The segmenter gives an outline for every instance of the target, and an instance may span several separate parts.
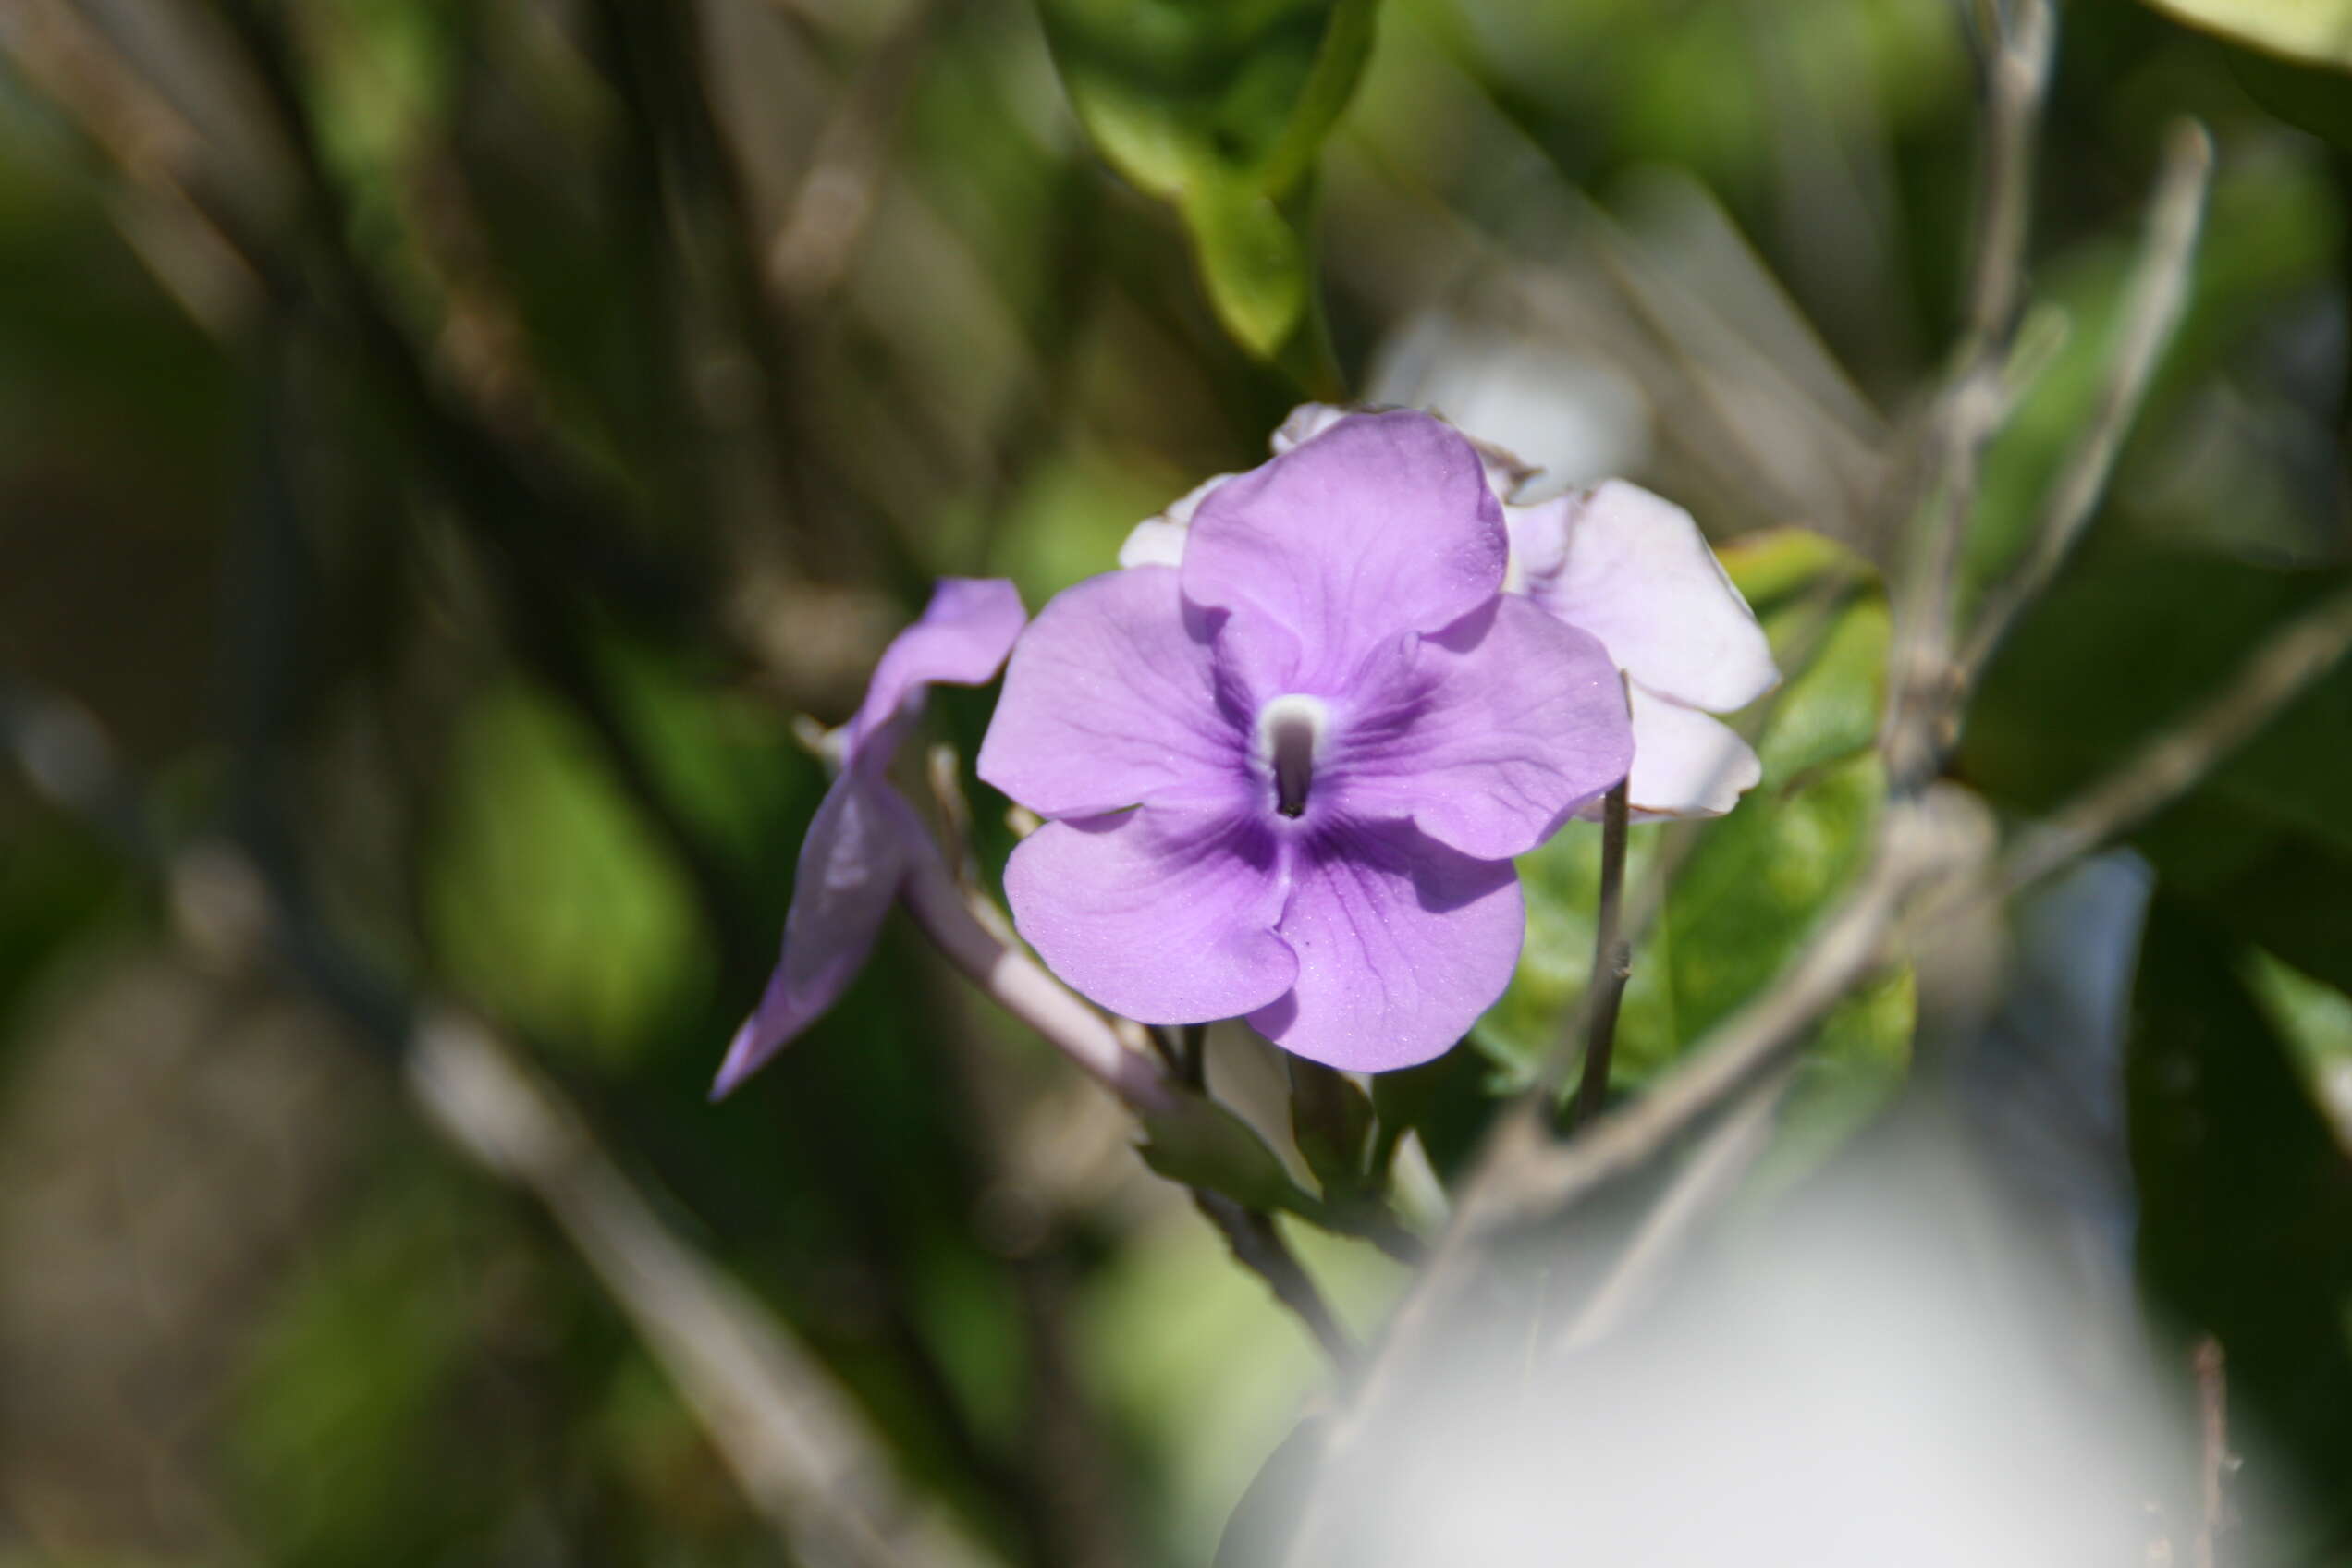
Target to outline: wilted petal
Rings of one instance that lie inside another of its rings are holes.
[[[779,962],[756,1009],[731,1040],[713,1091],[715,1098],[729,1092],[833,1004],[864,963],[925,829],[885,779],[892,753],[931,683],[981,684],[995,677],[1026,619],[1015,587],[1006,580],[942,579],[922,616],[894,639],[879,661],[859,711],[839,734],[839,773],[815,814],[799,855]]]
[[[1366,666],[1342,729],[1346,739],[1325,771],[1351,816],[1409,817],[1427,834],[1464,853],[1489,861],[1525,852],[1543,842],[1565,817],[1639,766],[1621,676],[1599,640],[1516,597],[1500,599],[1492,617],[1465,622],[1437,638],[1400,640],[1391,655]]]
[[[887,785],[856,771],[845,771],[834,782],[815,814],[799,856],[780,958],[758,1007],[732,1038],[714,1087],[714,1098],[728,1094],[831,1007],[864,963],[905,873],[909,855],[923,828],[904,802]]]
[[[1450,1048],[1500,996],[1512,977],[1524,934],[1525,912],[1515,872],[1509,861],[1473,860],[1425,836],[1406,823],[1336,827],[1301,855],[1279,932],[1295,956],[1296,981],[1287,994],[1248,1015],[1254,1027],[1288,1051],[1347,1071],[1386,1071],[1427,1061]]]
[[[1271,435],[1269,445],[1274,454],[1280,456],[1323,433],[1354,411],[1343,407],[1320,403],[1308,403],[1294,408]]]
[[[1764,633],[1687,511],[1632,484],[1611,480],[1590,492],[1568,495],[1537,507],[1513,509],[1510,520],[1515,563],[1530,598],[1553,614],[1597,635],[1634,680],[1690,706],[1723,713],[1746,706],[1779,680]]]
[[[1655,817],[1698,817],[1719,815],[1731,811],[1744,792],[1760,781],[1761,765],[1756,753],[1733,729],[1706,714],[1650,692],[1636,682],[1630,690],[1634,758],[1628,784],[1628,803],[1635,814]]]
[[[1145,1023],[1195,1023],[1243,1014],[1289,990],[1298,968],[1289,947],[1273,931],[1288,892],[1284,847],[1262,827],[1231,812],[1146,806],[1127,813],[1046,824],[1016,848],[1006,868],[1006,891],[1021,934],[1063,981],[1114,1012]]]
[[[1200,484],[1161,511],[1133,527],[1117,556],[1118,565],[1123,569],[1152,565],[1180,566],[1190,524],[1198,506],[1207,496],[1234,475],[1218,474]]]
[[[1014,585],[1010,581],[942,578],[923,615],[892,641],[877,665],[860,709],[847,728],[844,766],[851,766],[869,741],[895,719],[918,708],[925,687],[934,683],[982,685],[994,677],[1022,630],[1026,617]],[[888,766],[887,755],[868,766]]]
[[[1390,411],[1397,405],[1366,404],[1352,409],[1311,402],[1294,409],[1271,437],[1271,449],[1279,456],[1323,433],[1351,413]],[[1487,482],[1498,499],[1507,503],[1519,488],[1541,472],[1538,468],[1526,462],[1513,453],[1464,430],[1461,431],[1478,455]]]
[[[1290,452],[1217,488],[1203,501],[1194,520],[1182,570],[1183,594],[1199,606],[1264,618],[1297,635],[1310,665],[1335,678],[1394,631],[1437,631],[1491,601],[1501,587],[1508,549],[1500,505],[1487,488],[1476,454],[1459,434],[1424,413],[1404,411],[1348,416]]]
[[[1234,776],[1243,742],[1236,723],[1219,704],[1217,675],[1206,618],[1183,606],[1177,571],[1160,566],[1097,575],[1065,591],[1047,604],[1014,649],[998,706],[977,758],[978,776],[1017,802],[1046,816],[1074,816],[1117,810],[1172,790],[1191,791],[1199,780]]]
[[[1121,569],[1153,566],[1175,567],[1181,565],[1188,529],[1187,523],[1171,519],[1165,513],[1137,523],[1121,545],[1116,558]]]

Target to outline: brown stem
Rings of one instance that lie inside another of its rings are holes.
[[[1269,1215],[1245,1207],[1224,1195],[1194,1188],[1191,1193],[1196,1207],[1219,1230],[1237,1261],[1264,1280],[1277,1299],[1302,1321],[1336,1366],[1344,1368],[1354,1364],[1356,1348],[1329,1309],[1321,1292],[1280,1235]]]
[[[1588,1004],[1589,1023],[1573,1124],[1579,1128],[1590,1122],[1606,1103],[1614,1038],[1623,990],[1630,974],[1631,947],[1622,928],[1623,889],[1628,835],[1628,782],[1623,779],[1605,796],[1597,926]]]

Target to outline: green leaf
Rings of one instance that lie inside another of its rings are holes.
[[[2287,1044],[2311,1098],[2334,1127],[2339,1143],[2352,1155],[2352,998],[2340,989],[2304,974],[2268,952],[2249,949],[2242,977],[2281,1038]]]
[[[1370,52],[1377,0],[1045,0],[1042,10],[1053,54],[1081,123],[1107,160],[1138,188],[1177,206],[1190,234],[1211,301],[1224,325],[1248,351],[1268,361],[1292,358],[1316,332],[1305,201],[1317,152],[1352,93]]]
[[[2314,526],[2306,503],[2281,481],[2275,439],[2258,419],[2246,422],[2260,436],[2239,434],[2213,416],[2211,379],[2294,291],[2323,285],[2333,254],[2332,194],[2311,168],[2284,160],[2226,162],[2216,178],[2191,271],[2185,312],[2119,462],[2103,516],[2091,524],[2094,544],[2120,524],[2267,555],[2309,554]],[[1971,593],[2006,570],[2027,545],[2053,481],[2099,415],[2141,235],[2126,228],[2076,245],[2037,270],[2037,309],[2066,329],[1988,448],[1966,548],[1963,581]],[[2139,474],[2166,465],[2181,471],[2183,449],[2199,451],[2194,467],[2161,484],[2142,484]]]
[[[1383,1140],[1391,1144],[1408,1130],[1416,1133],[1441,1182],[1448,1182],[1474,1152],[1488,1125],[1495,1095],[1510,1089],[1509,1077],[1491,1064],[1488,1052],[1456,1048],[1419,1066],[1372,1075],[1370,1093]]]
[[[1299,328],[1307,307],[1310,285],[1305,243],[1272,199],[1246,189],[1218,183],[1198,186],[1184,195],[1182,205],[1210,300],[1221,321],[1244,349],[1260,359],[1272,359]]]
[[[2152,5],[2187,23],[2272,54],[2352,71],[2352,0],[2150,0]]]
[[[2121,762],[2138,745],[2216,692],[2268,631],[2341,580],[2336,572],[2285,572],[2187,551],[2153,552],[2117,545],[2098,553],[2063,578],[2012,639],[1973,706],[1963,752],[1967,776],[2003,804],[2030,812],[2047,809]],[[2213,771],[2187,800],[2135,835],[2135,842],[2168,874],[2201,887],[2236,873],[2285,831],[2326,843],[2335,854],[2352,854],[2352,793],[2341,786],[2343,739],[2352,722],[2352,665],[2322,680]]]
[[[1881,704],[1888,622],[1884,600],[1856,557],[1816,534],[1773,530],[1722,552],[1725,567],[1759,613],[1788,681],[1772,704],[1758,746],[1765,778],[1736,810],[1714,824],[1635,827],[1629,844],[1627,886],[1640,888],[1672,834],[1698,834],[1680,864],[1663,916],[1636,954],[1621,1011],[1615,1062],[1620,1082],[1639,1084],[1668,1065],[1716,1022],[1770,982],[1805,942],[1818,919],[1859,871],[1885,786],[1873,746]],[[1522,864],[1530,928],[1516,982],[1476,1036],[1489,1054],[1522,1079],[1553,1045],[1588,982],[1599,879],[1598,833],[1575,824]],[[1856,1056],[1897,1067],[1907,1050],[1908,1021],[1890,1005],[1858,1015],[1877,1026]]]
[[[609,777],[600,754],[563,711],[514,686],[481,697],[460,723],[451,762],[447,814],[430,849],[423,901],[435,949],[454,980],[470,996],[534,1035],[617,1062],[646,1046],[662,1019],[700,1006],[711,981],[710,938],[684,876]]]
[[[1223,1194],[1248,1208],[1267,1211],[1285,1210],[1313,1217],[1321,1206],[1297,1186],[1276,1156],[1247,1122],[1221,1105],[1195,1093],[1182,1091],[1170,1109],[1144,1117],[1146,1136],[1139,1150],[1149,1168],[1171,1181]]]
[[[1329,1202],[1343,1202],[1378,1194],[1372,1166],[1375,1115],[1372,1101],[1355,1083],[1338,1071],[1300,1058],[1289,1062],[1292,1084],[1291,1116],[1294,1141]]]
[[[2227,1351],[2233,1446],[2245,1454],[2245,1475],[2268,1476],[2276,1496],[2297,1495],[2313,1513],[2309,1526],[2340,1539],[2352,1524],[2352,1499],[2336,1481],[2352,1466],[2352,1350],[2345,1336],[2352,1295],[2352,1164],[2298,1082],[2290,1054],[2242,979],[2248,955],[2220,928],[2173,905],[2159,892],[2142,947],[2126,1073],[2131,1156],[2139,1201],[2138,1262],[2144,1284],[2182,1330],[2213,1332]],[[2289,1510],[2249,1509],[2243,1562],[2321,1561],[2311,1539],[2289,1539]]]

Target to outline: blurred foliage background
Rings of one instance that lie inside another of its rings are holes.
[[[1762,736],[1765,784],[1722,826],[1691,839],[1637,829],[1635,868],[1672,862],[1675,891],[1634,971],[1619,1076],[1632,1088],[1771,976],[1851,876],[1880,796],[1888,458],[1957,331],[1979,102],[1966,17],[1932,0],[1288,0],[1194,6],[1165,0],[6,0],[0,6],[0,673],[87,707],[135,785],[151,851],[232,840],[270,875],[333,995],[205,952],[202,879],[168,878],[8,777],[0,792],[0,1562],[770,1562],[779,1550],[647,1346],[537,1202],[457,1156],[420,1121],[368,998],[451,997],[482,1012],[559,1086],[665,1223],[738,1278],[843,1384],[903,1476],[1007,1562],[1198,1563],[1320,1375],[1311,1349],[1176,1193],[1144,1174],[1103,1096],[972,998],[900,928],[845,1004],[734,1100],[705,1102],[720,1046],[760,991],[822,774],[790,720],[844,718],[876,653],[938,572],[1011,575],[1031,605],[1108,565],[1127,528],[1208,474],[1252,465],[1286,409],[1309,394],[1431,404],[1570,484],[1626,474],[1689,506],[1717,539],[1792,674]],[[2109,0],[2067,8],[2032,202],[2030,383],[1988,459],[1970,570],[1996,570],[2100,397],[2100,371],[2167,128],[2194,115],[2218,151],[2187,313],[2086,548],[1996,665],[1956,767],[2004,814],[2046,809],[2186,706],[2351,557],[2352,129],[2344,56],[2271,55]],[[2341,672],[2135,841],[2151,873],[2136,991],[2108,1038],[2049,1055],[1918,1035],[1909,975],[1855,998],[1826,1027],[1775,1166],[1794,1182],[1911,1096],[1999,1103],[1979,1135],[2103,1241],[2093,1264],[2150,1304],[2160,1365],[2205,1330],[2229,1347],[2251,1464],[2318,1503],[2290,1527],[2252,1521],[2248,1561],[2352,1562],[2352,685]],[[1444,1174],[1560,1026],[1589,964],[1595,845],[1574,828],[1526,865],[1534,913],[1521,979],[1472,1047],[1378,1089]],[[1300,1235],[1308,1262],[1368,1327],[1397,1275],[1366,1247]],[[1259,1044],[1218,1040],[1219,1088],[1280,1134],[1280,1072]],[[942,692],[937,732],[971,755],[986,696]],[[1002,801],[979,794],[981,842],[1000,859]]]

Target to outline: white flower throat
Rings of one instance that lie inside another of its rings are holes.
[[[1270,773],[1275,788],[1277,811],[1286,817],[1298,818],[1306,809],[1315,765],[1323,752],[1330,720],[1329,709],[1321,699],[1302,693],[1285,693],[1268,702],[1257,716],[1256,739],[1258,757]]]

